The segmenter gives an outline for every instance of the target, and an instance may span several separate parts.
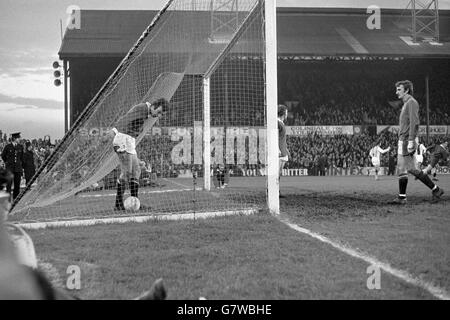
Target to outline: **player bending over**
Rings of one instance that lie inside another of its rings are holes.
[[[436,177],[436,167],[441,161],[445,161],[449,158],[448,141],[446,141],[440,145],[436,145],[430,148],[431,153],[430,162],[427,167],[423,169],[423,173],[428,175],[428,174],[432,173],[433,175],[433,180],[438,181]]]
[[[138,198],[139,180],[141,172],[140,160],[138,158],[136,150],[136,139],[145,127],[148,131],[150,125],[154,124],[158,118],[162,116],[167,109],[169,103],[164,99],[160,99],[152,103],[142,103],[132,107],[129,112],[120,119],[117,123],[118,125],[111,130],[114,134],[113,147],[120,161],[120,174],[117,183],[117,191],[115,203],[115,210],[125,210],[123,202],[123,196],[126,189],[126,185],[129,184],[131,196]],[[140,209],[146,209],[143,205]],[[154,122],[150,123],[151,119]]]
[[[369,155],[371,158],[372,163],[375,168],[375,180],[378,180],[378,172],[380,168],[380,161],[381,155],[389,151],[390,150],[390,146],[386,149],[382,149],[379,142],[376,142],[374,147],[370,150]]]
[[[396,90],[396,94],[403,103],[400,115],[399,122],[398,160],[399,184],[399,192],[398,197],[390,204],[406,204],[407,200],[406,196],[406,192],[408,181],[408,173],[413,175],[432,190],[432,199],[437,200],[443,195],[443,190],[433,183],[427,174],[422,171],[415,168],[413,156],[416,151],[418,141],[419,117],[419,104],[413,97],[413,86],[412,82],[408,80],[400,81],[395,84]]]

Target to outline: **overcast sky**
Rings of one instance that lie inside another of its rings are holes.
[[[62,137],[64,133],[63,86],[57,88],[53,85],[52,62],[58,59],[57,55],[61,42],[59,21],[63,18],[64,24],[67,17],[66,12],[67,6],[76,5],[83,9],[125,9],[160,10],[164,5],[166,0],[0,0],[0,130],[8,133],[21,131],[23,137],[29,139],[50,134],[53,139]],[[324,1],[316,0],[277,0],[277,7],[333,7],[366,8],[370,5],[376,5],[382,8],[405,8],[410,0],[357,0]],[[450,0],[440,0],[440,9],[450,9]]]

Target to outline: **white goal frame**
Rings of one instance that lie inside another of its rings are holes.
[[[268,168],[267,173],[267,197],[269,211],[273,214],[280,215],[279,194],[279,157],[278,128],[277,112],[278,108],[277,68],[277,37],[276,14],[276,0],[265,0],[265,39],[266,61],[265,75],[266,81],[266,105],[267,133],[267,164]]]
[[[258,6],[264,5],[264,24],[265,64],[264,68],[266,115],[266,178],[267,206],[270,213],[276,215],[280,215],[279,194],[279,157],[277,113],[278,105],[277,74],[277,53],[276,0],[259,0]],[[170,220],[189,219],[202,218],[242,214],[246,215],[256,213],[256,209],[237,211],[223,211],[177,215],[170,216],[163,214],[144,216],[112,217],[104,217],[88,219],[40,222],[16,223],[27,229],[39,229],[49,227],[57,227],[84,226],[100,224],[136,222],[144,222],[154,220]],[[204,75],[202,80],[203,92],[203,173],[204,182],[203,189],[209,192],[211,188],[211,148],[210,103],[211,99],[210,82],[211,76],[245,28],[241,27],[230,40],[228,45]],[[165,8],[173,1],[169,0]]]
[[[267,175],[267,198],[269,211],[273,214],[280,215],[279,200],[279,156],[277,112],[278,106],[277,69],[277,37],[276,14],[276,0],[259,0],[264,2],[265,21],[264,25],[265,41],[265,78],[266,92],[265,90],[267,128],[266,133],[267,148],[266,153]],[[204,190],[210,191],[211,185],[210,170],[211,164],[211,153],[210,144],[211,140],[210,131],[210,77],[216,68],[227,49],[225,49],[221,56],[216,60],[205,74],[203,79],[203,162]],[[232,45],[233,41],[239,37],[239,33],[236,33],[230,41],[228,48]]]

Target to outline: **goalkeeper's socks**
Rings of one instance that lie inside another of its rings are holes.
[[[422,172],[420,172],[420,175],[418,177],[422,183],[423,183],[428,187],[433,190],[435,186],[435,184],[431,181],[430,177]]]

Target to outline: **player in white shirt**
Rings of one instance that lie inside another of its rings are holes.
[[[416,169],[418,170],[422,170],[421,168],[424,158],[425,152],[426,154],[427,149],[423,143],[420,143],[418,146],[414,155],[414,160]]]
[[[168,102],[164,99],[160,99],[152,103],[142,103],[132,107],[129,112],[117,121],[116,127],[111,130],[114,137],[112,142],[114,150],[119,158],[120,164],[120,175],[117,184],[117,191],[115,203],[115,210],[125,210],[123,203],[123,195],[125,191],[127,183],[129,184],[131,196],[138,197],[139,181],[141,170],[140,161],[138,158],[136,150],[136,139],[143,131],[151,128],[159,117],[161,117],[168,107]],[[145,206],[141,206],[141,209],[145,209]]]
[[[379,144],[378,142],[377,142],[374,147],[370,150],[369,155],[371,158],[372,163],[375,168],[375,180],[378,180],[378,172],[380,168],[381,159],[381,155],[389,151],[390,150],[390,146],[386,149],[382,149]]]

